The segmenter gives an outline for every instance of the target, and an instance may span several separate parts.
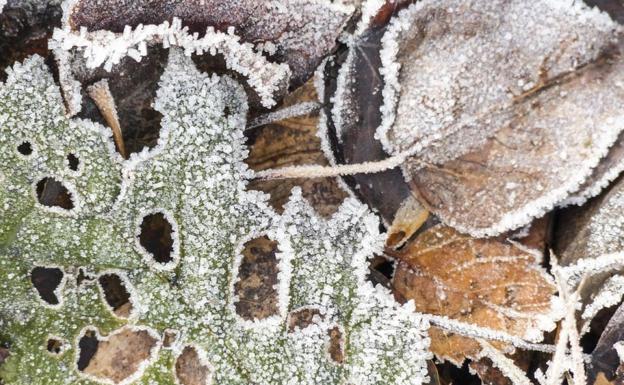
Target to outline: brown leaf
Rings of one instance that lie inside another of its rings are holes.
[[[393,283],[395,291],[402,299],[414,300],[418,312],[445,316],[479,326],[500,330],[523,338],[539,336],[544,328],[554,327],[552,316],[552,297],[556,290],[552,280],[539,266],[537,256],[502,239],[476,239],[459,233],[451,228],[439,225],[424,232],[395,254],[398,261]],[[481,349],[478,342],[470,338],[448,333],[432,326],[430,330],[432,351],[441,359],[447,359],[459,366],[467,358],[476,359]]]
[[[344,156],[354,147],[360,149],[377,148],[377,159],[384,159],[382,150],[399,158],[414,154],[402,167],[412,190],[418,193],[424,204],[446,224],[475,236],[495,235],[526,224],[551,209],[581,187],[615,141],[622,128],[621,102],[624,98],[624,65],[614,44],[618,37],[618,26],[605,15],[578,6],[554,7],[548,1],[474,1],[424,1],[413,4],[391,19],[389,26],[365,28],[341,63],[332,111],[337,153],[347,163],[375,160]],[[383,192],[383,185],[367,184]]]
[[[290,165],[295,165],[312,163],[321,164],[329,164],[322,151],[320,141],[317,134],[318,113],[313,113],[304,116],[291,118],[263,126],[253,130],[250,135],[249,155],[246,162],[254,171],[258,171]],[[249,183],[248,188],[263,191],[270,194],[270,204],[281,213],[284,205],[288,200],[293,187],[298,186],[302,188],[303,195],[316,210],[319,214],[327,217],[335,213],[347,194],[335,179],[330,178],[318,179],[301,178],[288,180],[254,180]],[[318,100],[316,92],[312,82],[308,82],[285,99],[285,106]]]
[[[560,212],[557,220],[558,226],[554,229],[553,244],[553,249],[559,260],[559,264],[563,266],[573,265],[583,259],[598,259],[602,256],[621,251],[624,247],[624,224],[621,220],[621,213],[624,208],[624,182],[621,178],[601,195],[580,207],[572,206]],[[582,304],[586,306],[593,302],[594,297],[611,277],[622,273],[622,269],[618,267],[602,271],[585,278],[580,292]],[[583,331],[587,331],[587,325],[583,325]]]
[[[336,39],[350,16],[351,11],[344,7],[311,0],[298,0],[285,2],[278,6],[273,1],[263,0],[224,1],[220,0],[194,1],[156,0],[142,0],[129,3],[122,0],[110,0],[103,3],[97,0],[80,0],[72,3],[72,7],[68,11],[68,24],[74,31],[86,26],[90,30],[107,30],[121,33],[126,26],[136,27],[140,24],[160,24],[165,21],[171,22],[174,17],[181,19],[191,32],[204,33],[209,26],[221,31],[226,31],[231,27],[235,28],[235,32],[243,41],[258,44],[272,43],[276,45],[276,52],[270,56],[272,60],[288,64],[292,71],[291,86],[302,85],[310,76],[323,58],[334,48]]]
[[[372,28],[360,36],[358,49],[341,50],[333,60],[326,63],[323,72],[325,83],[323,99],[324,107],[325,124],[318,127],[328,147],[332,149],[336,162],[340,164],[352,164],[383,160],[388,157],[381,144],[374,139],[375,131],[381,121],[379,109],[383,102],[382,92],[372,92],[384,86],[378,70],[381,64],[379,51],[384,28]],[[361,200],[377,211],[384,221],[389,224],[393,222],[396,213],[402,202],[412,194],[399,169],[393,169],[377,173],[359,174],[343,177],[344,181]],[[379,13],[377,22],[382,26],[395,11],[389,0]],[[343,99],[348,101],[348,108],[336,104],[336,96],[339,84]],[[343,80],[341,73],[353,74]],[[345,81],[345,86],[339,83]]]

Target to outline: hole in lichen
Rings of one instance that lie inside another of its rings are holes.
[[[47,176],[39,181],[36,186],[36,192],[39,203],[45,206],[52,207],[58,207],[63,209],[70,210],[74,207],[71,194],[63,184],[55,179]]]
[[[210,369],[207,365],[203,363],[196,349],[191,346],[186,346],[178,357],[175,364],[175,373],[178,380],[181,385],[205,385],[209,383],[210,373]]]
[[[79,162],[79,160],[77,156],[72,153],[69,153],[66,158],[68,163],[68,166],[71,170],[76,171],[78,170]]]
[[[171,348],[176,342],[178,338],[179,334],[179,332],[175,330],[168,329],[164,331],[163,338],[163,347],[166,348]]]
[[[17,151],[21,154],[27,156],[32,154],[33,151],[31,143],[27,141],[26,141],[17,146]]]
[[[57,268],[35,267],[31,272],[30,277],[33,285],[39,294],[42,300],[51,305],[59,305],[59,300],[55,292],[63,278],[63,272]]]
[[[88,281],[93,281],[95,278],[86,273],[81,267],[80,269],[79,267],[78,272],[76,279],[76,283],[78,286],[82,285],[83,282]]]
[[[278,313],[277,291],[275,287],[278,283],[278,262],[276,256],[278,249],[278,243],[265,236],[250,240],[245,243],[242,252],[243,257],[238,272],[238,280],[235,285],[235,293],[239,300],[235,303],[236,313],[246,320],[263,319]]]
[[[139,375],[147,367],[146,362],[153,358],[155,351],[158,347],[158,340],[151,331],[125,326],[111,333],[108,337],[99,339],[94,330],[88,330],[79,342],[79,357],[77,366],[79,370],[92,377],[103,380],[104,382],[118,384],[128,380],[132,376]]]
[[[164,264],[174,261],[172,255],[174,242],[172,236],[172,226],[163,213],[154,213],[144,217],[140,227],[139,242],[153,257],[158,262]]]
[[[96,334],[94,330],[87,330],[84,335],[80,339],[78,344],[79,352],[77,367],[79,371],[84,371],[90,363],[98,348],[99,342]]]
[[[104,297],[109,306],[113,309],[114,314],[119,317],[126,318],[130,316],[133,307],[131,302],[129,293],[121,278],[115,274],[105,274],[97,278],[104,294]]]
[[[390,287],[395,268],[395,262],[382,256],[376,255],[369,261],[369,269],[368,280],[372,282],[375,285],[379,284],[386,287]]]
[[[0,346],[0,364],[1,366],[8,357],[9,357],[10,353],[8,347],[2,346]],[[0,384],[2,383],[1,380],[2,380],[0,377]]]
[[[313,308],[301,308],[303,309],[296,310],[290,313],[288,319],[288,331],[291,333],[298,329],[304,329],[309,326],[317,323],[321,321],[324,317],[320,313],[319,309]]]
[[[55,338],[49,338],[46,344],[46,348],[48,352],[54,355],[58,355],[62,353],[65,344],[62,340]]]
[[[342,333],[337,326],[332,328],[328,332],[330,338],[330,342],[328,347],[328,351],[331,358],[334,362],[339,363],[344,363],[343,340]]]

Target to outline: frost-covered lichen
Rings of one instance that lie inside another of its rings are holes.
[[[204,367],[209,368],[208,383],[225,384],[420,384],[426,376],[427,347],[426,323],[409,305],[397,305],[389,294],[365,281],[366,259],[382,245],[376,218],[355,200],[348,200],[330,220],[320,219],[296,191],[281,217],[270,209],[262,193],[246,190],[246,180],[254,175],[243,163],[246,152],[243,133],[247,109],[246,97],[242,87],[230,78],[199,73],[188,58],[173,49],[154,106],[163,116],[158,147],[123,160],[115,151],[109,131],[99,124],[65,117],[60,94],[42,59],[34,56],[10,70],[5,84],[0,86],[0,341],[9,343],[11,355],[0,368],[0,376],[7,385],[120,383],[161,384],[185,383],[176,376],[176,361],[192,346]],[[235,285],[244,242],[264,234],[278,243],[278,313],[262,320],[246,321],[235,312]],[[101,340],[116,338],[130,332],[142,333],[153,340],[136,371],[124,378],[109,379],[99,372],[78,368],[81,336],[90,331]],[[170,223],[172,244],[166,260],[158,260],[141,238],[145,218],[156,213]],[[130,296],[131,310],[125,314],[112,311],[97,280],[107,273],[119,276]],[[57,268],[64,273],[54,292],[58,303],[44,301],[33,286],[34,267]],[[56,206],[46,201],[43,180],[61,182],[72,200]],[[339,330],[342,359],[336,361],[328,352],[331,330]],[[312,310],[317,314],[307,326],[291,327],[300,309]],[[48,339],[60,345],[59,351],[49,352]]]

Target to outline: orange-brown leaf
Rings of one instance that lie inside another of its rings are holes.
[[[535,332],[554,325],[548,321],[552,310],[552,297],[555,291],[555,287],[548,275],[538,266],[537,255],[507,241],[498,239],[477,239],[461,234],[451,228],[438,225],[426,231],[396,254],[399,260],[393,283],[397,295],[414,301],[418,311],[431,314],[447,316],[453,319],[506,332],[524,338],[535,336]],[[439,357],[460,364],[467,358],[476,358],[481,349],[479,343],[472,339],[448,333],[433,327],[429,332],[432,340],[431,349]]]

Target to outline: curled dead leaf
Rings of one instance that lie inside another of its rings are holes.
[[[398,248],[404,244],[427,220],[429,217],[429,213],[419,202],[413,195],[409,195],[402,203],[395,215],[393,222],[388,230],[388,234],[386,242],[386,246],[393,248]]]

